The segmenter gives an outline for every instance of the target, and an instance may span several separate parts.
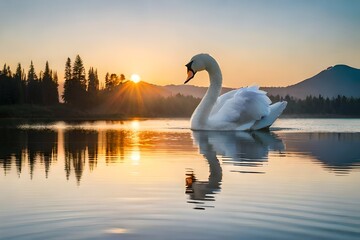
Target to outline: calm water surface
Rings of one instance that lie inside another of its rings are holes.
[[[107,122],[103,121],[74,123],[56,122],[50,123],[0,122],[0,239],[360,239],[360,119],[279,119],[274,125],[270,132],[193,132],[188,129],[188,120],[164,120],[138,120],[119,122]]]

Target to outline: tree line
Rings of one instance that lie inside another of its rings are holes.
[[[44,71],[41,71],[39,75],[37,75],[32,60],[26,76],[25,71],[19,62],[14,74],[11,70],[10,67],[5,64],[0,72],[0,105],[21,104],[51,105],[59,103],[58,92],[58,79],[57,72],[50,69],[48,62],[46,62]]]
[[[288,102],[286,109],[284,110],[284,114],[295,114],[318,115],[333,115],[356,116],[360,116],[360,98],[356,98],[337,95],[339,96],[331,98],[326,97],[326,98],[321,95],[317,96],[308,96],[304,99],[299,99],[286,95],[285,97],[281,97],[278,95],[276,96],[269,96],[272,101],[275,102],[284,100]]]
[[[76,108],[87,109],[92,109],[98,107],[105,99],[105,95],[109,95],[109,92],[114,92],[116,87],[124,83],[126,79],[124,74],[106,73],[105,78],[105,85],[102,89],[99,84],[99,79],[97,69],[90,67],[88,72],[88,76],[86,79],[86,73],[83,61],[79,55],[77,55],[72,66],[71,63],[71,59],[68,57],[65,65],[64,86],[64,91],[62,97],[64,103]]]
[[[50,69],[48,61],[46,61],[44,70],[37,74],[32,60],[27,73],[27,75],[19,62],[14,74],[6,63],[0,71],[0,105],[26,104],[43,105],[54,105],[59,104],[58,77],[57,72]],[[64,84],[64,91],[61,96],[65,104],[77,108],[90,108],[97,104],[100,90],[110,91],[125,81],[125,76],[122,74],[118,75],[113,73],[111,74],[107,73],[105,77],[105,87],[100,89],[97,69],[90,67],[86,78],[84,63],[78,54],[72,66],[71,59],[67,58],[65,65]]]

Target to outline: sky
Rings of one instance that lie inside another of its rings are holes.
[[[240,87],[256,84],[262,86],[286,86],[294,84],[314,75],[330,66],[338,64],[346,64],[360,69],[360,0],[304,0],[300,1],[272,0],[236,0],[232,1],[222,0],[184,0],[180,1],[164,0],[134,0],[130,1],[92,0],[0,0],[0,64],[9,64],[14,72],[19,61],[27,73],[31,59],[37,72],[45,68],[45,61],[49,61],[50,67],[58,72],[60,83],[62,85],[66,60],[68,56],[73,61],[78,53],[83,60],[87,72],[90,67],[97,68],[101,82],[107,72],[119,74],[123,73],[128,79],[132,73],[140,74],[142,81],[160,85],[182,84],[186,77],[186,65],[194,54],[209,53],[219,62],[223,75],[223,85],[229,87]],[[208,75],[201,71],[190,83],[194,85],[208,86]]]

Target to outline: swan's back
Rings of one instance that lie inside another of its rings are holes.
[[[266,92],[259,90],[259,87],[255,86],[251,86],[232,91],[225,94],[219,97],[212,111],[210,116],[209,121],[213,128],[217,129],[240,130],[245,130],[250,129],[252,125],[256,122],[269,115],[270,111],[269,105],[270,107],[271,100],[266,96]]]
[[[213,115],[215,115],[223,106],[229,99],[233,98],[235,94],[236,94],[239,89],[236,89],[223,94],[220,96],[218,98],[210,114],[210,116]]]

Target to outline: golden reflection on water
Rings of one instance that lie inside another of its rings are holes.
[[[319,133],[278,133],[280,134],[257,132],[252,133],[242,132],[192,132],[187,129],[163,129],[164,121],[156,121],[146,125],[143,121],[135,120],[122,122],[109,122],[101,121],[84,123],[80,125],[73,125],[62,122],[45,125],[23,125],[19,128],[13,129],[1,129],[3,139],[0,160],[5,173],[15,166],[19,176],[27,164],[31,177],[36,166],[43,166],[47,178],[52,165],[58,161],[63,162],[67,180],[74,174],[79,184],[86,166],[93,172],[100,162],[107,165],[123,163],[129,161],[133,166],[146,165],[154,170],[163,168],[152,159],[156,158],[179,157],[194,154],[196,148],[210,166],[212,162],[218,161],[222,164],[231,164],[240,168],[231,170],[241,173],[265,173],[264,169],[257,168],[267,162],[269,155],[283,157],[301,155],[307,155],[328,168],[343,174],[358,166],[360,152],[356,146],[360,141],[359,134]],[[201,182],[193,182],[193,187]],[[194,172],[193,180],[197,179]]]
[[[111,124],[102,122],[86,123],[80,126],[74,125],[67,125],[63,123],[57,123],[43,126],[39,125],[29,126],[23,126],[19,129],[5,130],[6,135],[11,135],[16,138],[14,147],[19,149],[10,150],[6,155],[14,155],[14,160],[3,158],[5,172],[9,171],[14,161],[20,175],[23,166],[27,164],[30,166],[30,174],[32,175],[36,167],[40,168],[44,165],[47,174],[51,170],[51,166],[58,161],[64,163],[66,179],[70,179],[74,175],[79,185],[84,171],[87,167],[91,172],[99,166],[105,163],[105,165],[118,164],[128,162],[134,166],[148,167],[155,171],[162,168],[153,158],[167,158],[169,152],[175,152],[179,153],[193,150],[194,148],[188,131],[156,131],[147,129],[143,129],[139,121],[135,120],[127,123],[118,122]],[[17,152],[22,152],[24,156],[17,156]],[[146,162],[141,162],[144,155],[145,157]],[[133,173],[137,173],[137,169],[133,169]]]
[[[9,172],[11,168],[16,168],[19,176],[28,168],[31,179],[34,173],[44,169],[46,179],[52,173],[61,175],[60,171],[65,171],[65,175],[68,180],[74,177],[79,185],[86,169],[92,172],[99,166],[107,166],[115,164],[129,164],[131,174],[147,177],[150,173],[156,175],[158,180],[164,174],[164,164],[175,160],[200,158],[205,160],[209,174],[199,172],[190,165],[186,172],[187,192],[192,200],[206,200],[221,189],[223,165],[235,166],[229,171],[245,174],[264,174],[273,168],[267,168],[269,156],[273,159],[280,158],[304,156],[318,164],[339,174],[347,174],[354,168],[358,169],[360,158],[360,152],[356,146],[360,141],[359,134],[319,133],[299,133],[229,132],[193,132],[187,129],[165,129],[163,121],[147,124],[138,120],[122,122],[90,122],[79,125],[66,124],[62,122],[46,125],[34,125],[11,129],[0,129],[3,138],[0,149],[0,162],[5,174]],[[165,169],[168,174],[178,170],[175,168]],[[288,165],[284,164],[281,168],[286,172]],[[160,123],[160,130],[154,129],[154,125],[159,128]],[[59,167],[64,164],[63,168]]]

